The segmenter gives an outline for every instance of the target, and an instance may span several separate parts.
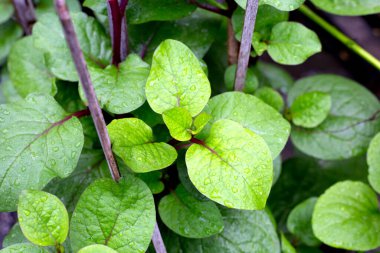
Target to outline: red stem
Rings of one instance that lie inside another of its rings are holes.
[[[226,17],[231,17],[232,14],[233,13],[228,10],[221,9],[212,5],[204,3],[201,3],[196,0],[189,0],[190,3],[193,4],[202,9],[208,10],[208,11],[216,13]]]
[[[122,27],[121,23],[122,19],[120,13],[120,9],[119,5],[118,0],[108,0],[107,4],[108,14],[110,18],[109,17],[110,33],[111,31],[112,45],[113,51],[112,64],[117,65],[121,62],[120,52],[121,46],[121,33]]]

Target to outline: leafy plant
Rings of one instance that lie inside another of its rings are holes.
[[[0,212],[18,212],[18,221],[4,239],[2,252],[76,252],[80,253],[199,252],[254,252],[267,253],[320,252],[321,247],[365,251],[380,247],[380,214],[376,192],[380,191],[380,104],[377,97],[355,81],[332,74],[318,74],[295,81],[281,66],[264,62],[261,56],[267,53],[274,62],[285,65],[299,65],[322,50],[322,38],[302,23],[289,21],[289,11],[300,11],[380,71],[379,61],[304,4],[304,0],[225,0],[167,0],[163,1],[131,0],[92,0],[20,1],[0,0],[0,62],[1,66],[0,127]],[[380,12],[380,5],[371,1],[340,1],[312,0],[311,4],[331,13],[343,15],[363,15]],[[282,161],[281,154],[290,139],[297,151],[295,157]]]

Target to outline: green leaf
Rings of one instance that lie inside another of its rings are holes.
[[[153,194],[158,194],[162,192],[164,190],[165,186],[163,182],[161,180],[162,176],[162,172],[158,171],[152,171],[152,172],[137,174],[136,176],[146,183],[148,187],[149,187]]]
[[[175,20],[189,15],[196,9],[196,5],[191,4],[185,0],[152,0],[148,1],[140,0],[130,0],[127,7],[127,16],[129,23],[135,24],[146,23],[144,22],[154,21]],[[159,6],[159,8],[156,7]]]
[[[0,0],[0,24],[1,24],[5,22],[10,19],[13,14],[14,10],[13,5],[11,0]]]
[[[78,253],[116,253],[118,252],[109,247],[103,245],[97,244],[94,245],[91,245],[83,248],[78,251]]]
[[[380,133],[379,133],[371,140],[367,153],[367,162],[369,166],[369,173],[368,178],[370,185],[374,188],[376,192],[380,193]]]
[[[189,111],[192,116],[194,116],[201,112],[209,99],[211,92],[210,84],[197,59],[187,46],[178,41],[172,40],[164,40],[156,50],[154,54],[150,74],[147,81],[146,88],[146,94],[149,104],[154,111],[158,113],[162,113],[175,107],[182,107]]]
[[[178,234],[185,237],[194,238],[202,238],[211,236],[222,231],[224,227],[222,217],[218,208],[212,201],[201,201],[191,196],[186,190],[183,185],[180,184],[175,190],[161,199],[158,208],[160,216],[165,225]]]
[[[359,0],[361,1],[355,0],[312,0],[312,3],[319,8],[323,10],[334,14],[348,16],[359,16],[380,13],[380,2],[371,0]]]
[[[277,156],[273,161],[273,169],[274,173],[273,176],[273,180],[272,185],[274,185],[276,183],[279,178],[281,174],[282,168],[282,162],[281,155]]]
[[[48,253],[50,252],[41,247],[28,243],[21,243],[19,244],[15,244],[8,247],[4,249],[0,250],[1,253],[26,253],[24,252],[31,253]]]
[[[235,121],[241,124],[263,138],[270,149],[273,157],[277,157],[285,145],[289,136],[290,126],[288,122],[274,109],[257,98],[251,95],[238,92],[227,92],[220,95],[213,97],[209,102],[204,111],[212,116],[212,118],[209,123],[202,132],[202,137],[207,135],[213,123],[221,119],[227,119]]]
[[[296,253],[296,250],[295,249],[282,232],[281,234],[281,250],[282,248],[281,252],[284,253]]]
[[[262,5],[266,5],[264,4],[270,5],[280,10],[285,11],[290,11],[294,10],[298,8],[302,5],[305,0],[284,0],[280,1],[276,0],[260,0],[259,4]],[[238,5],[244,9],[245,9],[247,4],[247,0],[235,0],[235,1]]]
[[[246,77],[245,81],[245,85],[243,91],[243,92],[248,93],[252,93],[257,89],[259,84],[257,78],[254,73],[252,69],[248,68]],[[234,90],[235,77],[236,73],[236,68],[237,68],[236,64],[233,64],[228,67],[225,72],[224,79],[227,90],[231,91]]]
[[[70,236],[72,248],[76,252],[83,247],[95,244],[103,244],[119,252],[144,252],[148,247],[152,236],[155,223],[155,209],[152,195],[148,187],[140,180],[130,175],[127,175],[117,183],[110,179],[99,179],[92,183],[85,191],[80,198],[71,220],[70,227]]]
[[[151,127],[155,127],[155,126],[160,124],[164,124],[163,120],[161,115],[156,113],[152,110],[147,102],[146,101],[143,105],[131,113],[135,116],[135,117],[140,119],[150,126]]]
[[[31,94],[24,100],[12,104],[0,105],[0,161],[0,207],[1,211],[15,211],[18,197],[22,190],[29,189],[41,189],[53,178],[57,176],[63,178],[69,176],[76,166],[83,144],[83,132],[82,127],[78,119],[67,115],[53,98],[47,95]]]
[[[149,65],[143,61],[142,61],[140,57],[134,54],[130,54],[126,60],[117,66],[110,65],[104,69],[98,66],[89,67],[89,70],[96,94],[101,107],[112,113],[118,114],[122,114],[130,112],[140,107],[145,101],[145,91],[144,91],[146,80],[149,74]],[[87,103],[85,95],[81,87],[80,91],[81,99]]]
[[[211,16],[209,12],[202,11],[198,9],[191,16],[172,22],[163,22],[149,23],[138,25],[128,25],[128,31],[130,42],[130,47],[132,52],[140,54],[141,52],[146,51],[144,59],[146,62],[151,63],[154,52],[161,42],[167,39],[171,39],[180,41],[188,46],[198,59],[202,59],[209,49],[215,38],[220,32],[220,28],[221,20],[220,15]],[[150,43],[146,44],[147,40]]]
[[[278,63],[289,65],[295,65],[300,64],[307,60],[311,56],[321,51],[321,44],[317,35],[315,32],[307,28],[301,24],[296,22],[282,22],[277,24],[273,27],[271,35],[268,46],[268,52],[272,59]]]
[[[17,210],[20,226],[23,233],[28,240],[37,245],[44,246],[53,246],[61,244],[65,241],[68,234],[69,226],[69,219],[67,211],[64,205],[56,196],[42,191],[28,190],[21,193],[18,205],[18,210]]]
[[[253,68],[255,72],[255,75],[258,77],[260,85],[264,86],[268,86],[280,91],[282,93],[283,93],[287,94],[290,89],[293,85],[294,82],[292,76],[283,69],[276,65],[260,61],[258,61],[258,62]]]
[[[367,185],[361,182],[345,181],[338,183],[327,189],[325,193],[321,195],[316,204],[312,218],[313,230],[317,238],[327,245],[337,248],[342,248],[350,250],[366,251],[380,247],[380,237],[376,236],[380,233],[380,215],[376,193]]]
[[[0,25],[0,64],[2,64],[8,55],[10,51],[11,48],[15,42],[17,40],[22,36],[23,32],[21,28],[15,21],[11,20],[10,20],[5,23],[1,24]]]
[[[271,88],[267,87],[262,87],[255,92],[254,95],[264,102],[269,105],[276,110],[280,112],[284,109],[284,101],[281,95],[275,90]]]
[[[162,142],[154,142],[153,130],[141,120],[134,118],[125,118],[127,119],[113,120],[108,126],[108,130],[112,144],[112,149],[118,156],[122,158],[126,165],[136,172],[140,173],[163,169],[171,165],[177,157],[177,153],[174,147]]]
[[[267,210],[257,211],[250,211],[222,208],[221,212],[224,222],[224,229],[221,233],[208,238],[198,239],[189,239],[173,235],[164,237],[165,243],[169,253],[176,253],[180,252],[187,253],[201,252],[214,253],[228,252],[229,253],[255,252],[266,253],[280,253],[280,243],[276,231],[275,226],[272,221],[270,214]]]
[[[13,226],[6,236],[4,238],[2,245],[5,248],[12,245],[20,243],[30,243],[24,235],[21,230],[19,223],[17,223],[13,225]]]
[[[192,118],[190,114],[185,108],[179,107],[175,107],[167,111],[163,112],[162,116],[164,121],[170,132],[170,134],[173,138],[178,140],[181,141],[186,141],[190,140],[192,136],[190,132],[190,131],[192,124]]]
[[[57,89],[57,93],[54,98],[63,108],[66,112],[73,113],[86,109],[86,107],[82,101],[79,95],[78,87],[78,83],[73,84],[73,83],[60,80],[57,80],[56,83]],[[97,135],[96,138],[98,138]]]
[[[45,14],[46,13],[55,13],[54,1],[48,0],[38,0],[38,3],[35,10],[36,11],[37,19],[39,19],[41,15]],[[81,6],[78,0],[65,0],[66,4],[70,12],[80,12],[81,10]]]
[[[192,134],[195,135],[201,132],[203,129],[211,119],[211,115],[208,114],[204,112],[202,112],[194,118],[193,123],[193,127]]]
[[[317,246],[321,243],[315,236],[313,232],[312,227],[311,221],[314,208],[318,198],[313,197],[304,201],[296,206],[290,213],[287,220],[287,227],[290,232],[294,235],[302,242],[309,246]]]
[[[12,82],[9,77],[9,74],[6,68],[2,69],[0,77],[0,90],[2,94],[4,97],[5,103],[10,103],[19,101],[23,99],[20,95],[16,90]]]
[[[288,95],[288,104],[292,104],[297,97],[305,93],[316,91],[322,92],[330,95],[332,103],[330,113],[324,122],[316,128],[308,129],[295,127],[292,131],[292,140],[296,147],[308,155],[322,159],[329,160],[344,159],[356,156],[365,153],[371,139],[376,133],[380,131],[380,120],[379,116],[380,105],[378,99],[371,93],[361,85],[353,81],[340,76],[330,75],[317,75],[299,80],[291,90]]]
[[[295,125],[307,128],[314,128],[321,124],[327,117],[330,111],[332,102],[331,101],[331,96],[325,93],[317,91],[305,93],[296,98],[291,105],[290,110],[292,120]]]
[[[41,16],[33,28],[33,35],[35,46],[46,53],[46,63],[52,73],[60,79],[71,81],[78,81],[78,77],[76,71],[69,48],[66,43],[60,22],[55,14],[51,13],[46,14]],[[94,18],[88,17],[83,13],[72,13],[71,15],[75,30],[77,34],[81,48],[88,64],[104,67],[109,64],[112,52],[109,37],[105,32],[103,28],[98,24]]]
[[[10,74],[10,78],[17,92],[23,97],[25,97],[31,93],[35,92],[48,94],[54,96],[57,91],[55,84],[55,78],[50,73],[45,64],[44,53],[33,46],[33,37],[29,36],[17,41],[13,46],[10,52],[8,60],[8,69]]]
[[[186,163],[190,179],[200,192],[212,200],[230,208],[246,209],[251,210],[263,209],[265,205],[272,183],[273,171],[272,157],[270,151],[263,138],[233,121],[224,119],[218,121],[213,124],[209,135],[205,141],[198,144],[193,144],[188,150],[186,154]]]

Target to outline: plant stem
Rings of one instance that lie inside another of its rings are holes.
[[[228,65],[236,64],[237,63],[239,47],[238,42],[235,38],[234,30],[233,29],[231,20],[230,18],[227,22],[227,31],[228,35],[227,40],[228,61]]]
[[[32,27],[36,20],[35,12],[34,7],[32,0],[12,0],[13,2],[13,6],[14,6],[18,22],[19,22],[23,29],[25,35],[31,35],[32,31]]]
[[[112,64],[116,65],[117,66],[121,61],[121,56],[120,52],[121,46],[121,32],[122,28],[121,25],[121,21],[120,10],[118,0],[108,0],[107,3],[107,8],[109,19],[109,23],[112,42],[113,53],[112,60]]]
[[[121,0],[120,3],[120,11],[121,21],[120,19],[121,25],[121,40],[120,45],[121,43],[120,55],[121,61],[124,61],[126,58],[128,54],[128,30],[126,18],[126,9],[129,1],[127,0]]]
[[[189,0],[190,3],[195,5],[199,8],[207,10],[211,12],[213,12],[221,15],[227,17],[231,17],[232,14],[231,14],[229,10],[227,10],[221,9],[212,5],[204,3],[201,3],[195,0]]]
[[[242,91],[244,88],[246,75],[249,61],[251,48],[252,38],[254,30],[257,13],[258,7],[258,0],[248,0],[245,14],[243,30],[240,49],[239,52],[238,62],[237,66],[235,82],[235,91]]]
[[[298,10],[313,21],[320,26],[334,37],[345,45],[350,49],[361,57],[376,68],[376,69],[380,70],[380,60],[376,58],[358,44],[339,30],[335,27],[329,23],[305,5],[302,5]]]
[[[120,177],[121,177],[118,169],[117,164],[112,152],[110,139],[107,130],[104,118],[97,99],[90,77],[84,57],[79,44],[69,12],[66,5],[65,0],[55,0],[56,11],[62,24],[66,40],[71,52],[83,89],[89,104],[89,109],[103,149],[112,177],[115,181],[119,181]]]
[[[156,251],[156,253],[167,253],[162,237],[160,231],[158,227],[158,226],[157,222],[155,225],[153,234],[152,239],[153,244]]]

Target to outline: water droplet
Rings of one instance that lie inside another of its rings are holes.
[[[4,119],[0,117],[0,122],[3,122],[4,120]]]
[[[195,91],[196,90],[196,86],[194,85],[193,84],[190,88],[191,91]]]
[[[234,187],[233,186],[232,191],[233,193],[237,193],[238,192],[238,188]]]
[[[3,128],[2,133],[6,134],[8,131],[8,129],[4,129]]]
[[[137,158],[138,161],[142,161],[142,158],[140,157]]]
[[[30,211],[26,210],[24,210],[24,214],[27,216],[29,216],[30,215]]]
[[[79,147],[81,144],[81,142],[78,142],[75,146],[75,147]]]
[[[6,149],[8,151],[12,151],[12,147],[11,146],[7,146]]]
[[[8,115],[9,115],[9,111],[7,110],[5,110],[4,109],[3,114]]]
[[[204,184],[207,185],[211,183],[211,179],[210,178],[206,178],[204,181]]]
[[[59,148],[58,147],[54,147],[53,150],[55,152],[59,151]]]
[[[224,205],[227,207],[232,208],[233,206],[233,204],[232,203],[228,201],[224,201]]]
[[[75,158],[76,154],[77,153],[73,151],[71,154],[71,158]]]
[[[250,169],[249,168],[245,168],[244,171],[245,174],[250,174]]]
[[[27,171],[26,170],[26,167],[22,167],[21,170],[23,172]]]

